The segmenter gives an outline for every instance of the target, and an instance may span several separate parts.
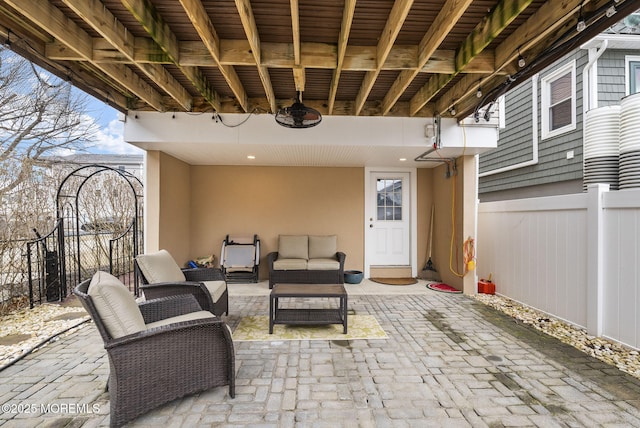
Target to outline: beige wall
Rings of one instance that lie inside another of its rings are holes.
[[[191,236],[191,256],[195,257],[214,253],[219,259],[222,242],[227,234],[258,234],[261,240],[261,278],[268,277],[265,259],[268,252],[277,250],[278,234],[313,234],[317,235],[334,234],[338,235],[338,249],[347,253],[345,269],[363,269],[364,172],[362,168],[278,167],[211,166],[191,166],[192,209]]]
[[[151,151],[147,155],[147,195],[146,206],[149,213],[160,212],[156,225],[153,215],[148,216],[147,252],[166,247],[181,265],[190,259],[213,254],[219,259],[222,242],[227,234],[259,234],[262,246],[260,278],[266,279],[268,275],[265,259],[268,252],[276,251],[278,234],[336,234],[338,238],[338,249],[346,253],[346,269],[364,270],[364,168],[214,166],[190,166],[170,156]],[[417,247],[418,273],[426,263],[431,205],[435,207],[432,261],[444,282],[470,293],[475,284],[473,274],[460,278],[450,270],[451,204],[454,184],[456,197],[456,236],[452,266],[459,273],[463,272],[462,249],[464,240],[475,232],[475,192],[471,186],[475,186],[475,162],[472,156],[458,159],[458,177],[445,178],[446,167],[442,165],[432,169],[417,169]]]
[[[475,160],[473,156],[467,156],[456,159],[457,175],[445,178],[446,165],[439,166],[433,170],[433,192],[435,201],[436,211],[434,222],[434,246],[432,261],[442,280],[442,281],[467,293],[475,293],[475,277],[472,272],[465,274],[465,269],[463,261],[463,243],[469,237],[474,237],[476,216],[475,207],[476,203],[475,190]],[[455,238],[452,245],[451,239],[452,233],[452,203],[455,194]]]
[[[190,220],[191,214],[190,205],[191,193],[190,166],[183,162],[161,152],[147,152],[147,199],[145,208],[148,213],[159,213],[159,216],[147,215],[146,236],[146,252],[155,251],[159,249],[167,249],[181,265],[192,257],[190,249]]]

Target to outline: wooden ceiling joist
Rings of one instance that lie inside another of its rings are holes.
[[[86,22],[129,60],[134,64],[134,37],[129,34],[124,26],[107,9],[100,7],[99,0],[63,0],[65,4]],[[158,86],[175,99],[182,109],[187,111],[191,110],[191,97],[186,89],[180,84],[159,64],[137,63],[137,67]],[[112,24],[105,26],[107,22]]]
[[[437,85],[429,82],[418,91],[411,100],[411,111],[412,115],[416,113],[429,101],[465,67],[481,52],[485,49],[494,38],[507,28],[510,23],[531,4],[532,0],[502,0],[497,5],[474,29],[456,51],[455,68],[454,73],[445,76],[439,75]]]
[[[391,88],[383,100],[382,107],[382,114],[387,114],[400,97],[415,78],[422,70],[435,53],[437,48],[442,42],[472,2],[472,0],[448,0],[437,16],[434,22],[422,39],[419,45],[418,52],[418,60],[416,68],[412,70],[403,70],[393,84]],[[447,74],[453,74],[455,67],[452,71],[444,72]],[[452,65],[456,65],[452,59]]]
[[[334,107],[341,73],[344,66],[344,61],[346,53],[348,41],[356,5],[356,0],[345,0],[341,23],[341,26],[338,40],[336,64],[331,81],[328,99],[328,113],[332,115]]]
[[[211,105],[216,110],[220,110],[220,104],[219,97],[208,81],[203,77],[201,72],[195,67],[189,67],[181,66],[179,62],[179,57],[178,40],[169,27],[158,13],[150,2],[146,0],[122,0],[122,3],[127,9],[138,21],[152,38],[168,56],[171,61],[180,68],[181,72],[187,77],[199,92]]]
[[[301,43],[301,53],[305,68],[330,69],[344,71],[371,71],[377,69],[376,46],[343,46],[343,53],[333,45],[324,43]],[[220,40],[220,56],[216,62],[209,51],[202,42],[181,42],[179,46],[179,66],[207,67],[226,66],[257,66],[248,41],[242,40]],[[406,70],[418,73],[453,73],[455,69],[455,50],[435,50],[428,61],[418,69],[418,46],[403,45],[392,48],[381,70]],[[108,40],[97,38],[93,38],[93,62],[169,64],[173,61],[150,39],[137,37],[134,42],[134,53],[132,59],[114,50]],[[292,45],[283,43],[262,43],[261,63],[268,68],[294,68]],[[494,51],[482,51],[472,60],[462,73],[494,73]],[[85,59],[56,40],[46,44],[46,56],[52,60],[71,61],[81,61]]]
[[[279,106],[289,104],[294,90],[305,95],[304,103],[330,115],[358,115],[421,116],[444,111],[456,103],[457,119],[534,74],[603,31],[616,31],[615,23],[640,9],[638,0],[444,0],[343,1],[311,3],[295,0],[265,0],[206,1],[193,0],[0,0],[0,34],[14,39],[14,51],[124,111],[135,108],[162,111],[214,111],[230,113],[275,112]],[[575,27],[580,12],[587,21],[587,30],[578,33]],[[480,85],[485,95],[481,98],[474,96]],[[518,56],[522,55],[527,65],[519,67]]]
[[[379,40],[376,51],[376,58],[377,64],[375,69],[366,73],[355,101],[354,114],[359,115],[364,105],[389,54],[399,33],[413,3],[413,0],[397,0],[394,4]]]
[[[273,114],[277,112],[277,107],[276,100],[268,69],[268,68],[261,63],[261,45],[260,38],[252,8],[249,0],[235,0],[236,6],[240,16],[245,33],[253,54],[260,79],[269,104],[270,110]]]
[[[487,79],[493,78],[498,72],[504,69],[511,63],[517,61],[519,53],[529,49],[534,45],[540,45],[546,36],[562,26],[569,21],[574,21],[575,12],[590,2],[590,0],[565,0],[559,1],[549,0],[543,5],[531,17],[500,44],[495,51],[495,65],[496,71],[488,75]],[[436,104],[437,111],[443,112],[450,108],[455,102],[460,102],[463,98],[473,97],[477,89],[469,78],[465,77],[440,97]],[[540,22],[547,22],[552,23],[541,32]],[[485,90],[493,89],[491,85],[485,85]],[[540,51],[545,50],[542,45]],[[495,82],[505,81],[502,79]]]
[[[240,79],[232,65],[225,65],[220,63],[220,41],[216,31],[203,6],[200,0],[180,0],[181,4],[199,35],[205,46],[212,60],[220,71],[244,111],[248,112],[248,101],[246,92]]]
[[[92,38],[80,27],[64,15],[62,11],[53,5],[47,0],[26,1],[22,0],[7,0],[6,3],[33,21],[40,23],[43,29],[81,56],[84,60],[88,61],[111,78],[117,81],[134,95],[139,97],[159,111],[163,110],[161,95],[124,65],[117,64],[97,63],[92,60],[93,47]]]

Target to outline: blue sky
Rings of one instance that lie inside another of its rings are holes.
[[[94,153],[123,154],[143,154],[142,150],[124,142],[123,137],[123,132],[124,122],[120,121],[121,113],[105,103],[88,95],[89,101],[88,110],[87,112],[90,116],[100,127],[94,146],[88,149],[89,152]]]

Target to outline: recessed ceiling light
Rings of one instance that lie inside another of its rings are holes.
[[[403,162],[407,160],[406,158],[400,158],[399,161]]]
[[[255,159],[255,156],[253,155],[248,155],[247,158],[249,159],[253,159],[251,160]]]

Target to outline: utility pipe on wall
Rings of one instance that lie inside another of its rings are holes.
[[[584,114],[592,108],[598,108],[597,89],[597,79],[595,83],[595,100],[592,106],[592,91],[593,89],[590,84],[592,75],[590,73],[592,68],[600,57],[608,47],[608,40],[604,39],[601,43],[600,48],[596,50],[595,54],[592,58],[592,49],[589,50],[589,55],[590,59],[588,63],[584,68],[582,74],[583,96],[583,130],[584,128]]]

